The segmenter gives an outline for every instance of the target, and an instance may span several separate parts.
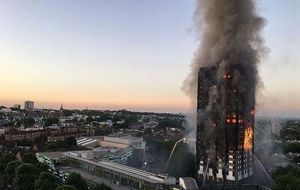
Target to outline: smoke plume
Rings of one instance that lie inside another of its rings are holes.
[[[259,79],[257,71],[257,67],[260,61],[261,56],[266,52],[260,32],[265,23],[264,19],[257,14],[255,4],[255,0],[198,0],[196,4],[196,9],[194,13],[194,18],[195,26],[200,43],[191,65],[191,71],[183,83],[182,89],[192,101],[193,106],[196,106],[197,94],[198,72],[200,67],[217,66],[218,70],[217,86],[221,86],[217,93],[216,97],[226,97],[225,93],[222,87],[223,76],[229,73],[233,76],[232,88],[238,91],[239,96],[243,101],[239,110],[240,113],[249,113],[255,103],[254,96]],[[224,100],[221,99],[221,105]]]

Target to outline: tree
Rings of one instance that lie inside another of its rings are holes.
[[[155,128],[156,131],[162,130],[166,131],[168,127],[169,128],[182,128],[182,125],[180,120],[173,119],[167,118],[163,118],[165,119],[160,119],[158,124]]]
[[[86,119],[87,124],[88,123],[91,123],[93,120],[94,119],[90,116],[89,115]]]
[[[4,173],[0,173],[0,189],[5,189],[6,183],[5,177]]]
[[[7,153],[3,154],[0,158],[0,189],[1,189],[5,188],[7,184],[7,180],[5,174],[5,170],[9,162],[16,160],[16,159],[15,155],[14,155],[10,153]]]
[[[287,125],[287,126],[283,128],[280,132],[280,136],[282,139],[289,140],[300,140],[300,125],[292,122],[293,121],[288,121],[286,125]]]
[[[138,121],[138,117],[134,115],[130,115],[125,118],[125,123],[127,123],[129,125],[136,124]]]
[[[14,156],[12,153],[6,153],[2,155],[0,159],[0,172],[4,172],[5,169],[8,163],[12,161],[16,160],[15,154]]]
[[[35,124],[35,120],[32,118],[26,118],[22,120],[22,123],[25,128],[31,127]]]
[[[277,178],[277,182],[278,186],[274,189],[277,190],[298,190],[300,186],[300,180],[299,176],[298,178],[292,175],[283,175],[285,176],[281,176]]]
[[[45,127],[50,126],[54,124],[58,124],[59,120],[58,118],[54,117],[52,118],[46,118],[44,122],[44,125]]]
[[[284,152],[286,153],[290,152],[295,153],[300,153],[300,143],[296,143],[298,142],[294,143],[285,143],[283,146]]]
[[[13,186],[15,190],[33,190],[34,188],[34,182],[36,173],[36,169],[34,165],[26,163],[19,165],[16,169],[16,175],[13,181]]]
[[[285,167],[278,167],[274,173],[273,172],[272,177],[276,180],[277,186],[275,189],[276,190],[297,190],[300,186],[300,168],[296,166],[292,165],[289,165]]]
[[[13,154],[9,153],[4,153],[0,158],[0,189],[5,189],[5,188],[7,184],[7,182],[5,174],[5,170],[8,163],[12,161],[16,160],[16,158]]]
[[[14,127],[18,128],[21,127],[21,123],[22,124],[20,120],[18,120],[14,123]]]
[[[63,116],[72,116],[75,112],[76,114],[76,112],[72,110],[68,110],[64,109],[63,112]]]
[[[87,190],[88,188],[87,184],[84,179],[82,179],[80,174],[72,172],[73,173],[68,174],[70,175],[66,178],[65,184],[68,185],[72,185],[78,189],[79,190]]]
[[[104,136],[112,133],[112,129],[110,128],[106,128],[96,127],[95,130],[95,136]]]
[[[47,143],[46,149],[49,150],[56,151],[64,149],[67,149],[73,147],[77,147],[77,142],[75,137],[67,137],[67,138],[62,141],[63,140],[61,140],[54,142]]]
[[[35,166],[36,168],[36,176],[38,176],[43,172],[48,172],[49,170],[49,166],[43,163],[38,162]]]
[[[37,164],[38,162],[38,161],[35,155],[35,153],[31,152],[27,152],[29,153],[25,153],[22,160],[24,160],[22,161],[26,163]]]
[[[55,176],[47,172],[42,172],[39,177],[35,182],[35,190],[53,190],[58,186],[57,179]]]
[[[8,184],[12,184],[12,182],[15,176],[15,172],[17,167],[22,164],[22,162],[17,160],[13,161],[12,161],[8,163],[6,168],[5,171],[7,178],[7,182]]]
[[[46,148],[47,150],[56,151],[63,149],[65,149],[67,146],[65,142],[66,141],[59,140],[59,141],[47,143]]]
[[[64,186],[60,186],[55,189],[56,190],[76,190],[78,189],[71,185],[62,185]]]
[[[75,137],[68,137],[64,140],[65,142],[67,147],[65,148],[68,148],[73,146],[77,146],[77,142]]]

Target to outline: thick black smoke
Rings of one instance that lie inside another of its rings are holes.
[[[259,79],[257,69],[261,57],[266,52],[260,32],[265,23],[264,19],[257,14],[255,4],[255,0],[198,0],[194,16],[195,25],[201,41],[198,49],[196,50],[194,59],[191,65],[191,72],[184,81],[182,89],[191,99],[194,106],[197,99],[197,92],[198,72],[200,67],[214,66],[218,66],[218,74],[217,85],[219,88],[216,97],[225,97],[225,90],[222,89],[223,77],[228,73],[233,76],[232,89],[237,90],[242,102],[239,113],[249,113],[255,103],[255,99],[253,95],[256,91]]]

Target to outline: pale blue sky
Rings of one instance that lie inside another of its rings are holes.
[[[62,101],[68,107],[86,107],[104,109],[125,108],[138,110],[184,112],[190,104],[186,96],[181,92],[180,87],[189,70],[189,66],[198,43],[195,37],[192,19],[195,1],[190,0],[55,0],[0,0],[0,74],[3,78],[0,82],[0,104],[8,104],[19,103],[26,99],[36,100],[38,106],[49,107],[58,107]],[[268,23],[263,33],[267,45],[271,51],[261,65],[261,75],[265,86],[263,96],[259,98],[259,110],[261,115],[277,115],[300,116],[300,89],[298,85],[300,67],[299,66],[300,56],[296,53],[300,51],[299,39],[300,29],[299,16],[300,5],[298,0],[259,0],[258,5],[258,10],[262,16],[266,17]]]

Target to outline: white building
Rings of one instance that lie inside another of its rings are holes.
[[[145,149],[145,143],[143,140],[143,138],[132,137],[131,135],[121,134],[123,133],[119,133],[117,134],[113,134],[108,136],[104,136],[103,138],[99,140],[99,144],[104,147],[108,147],[123,148],[127,148],[130,146],[132,146],[136,149]]]

